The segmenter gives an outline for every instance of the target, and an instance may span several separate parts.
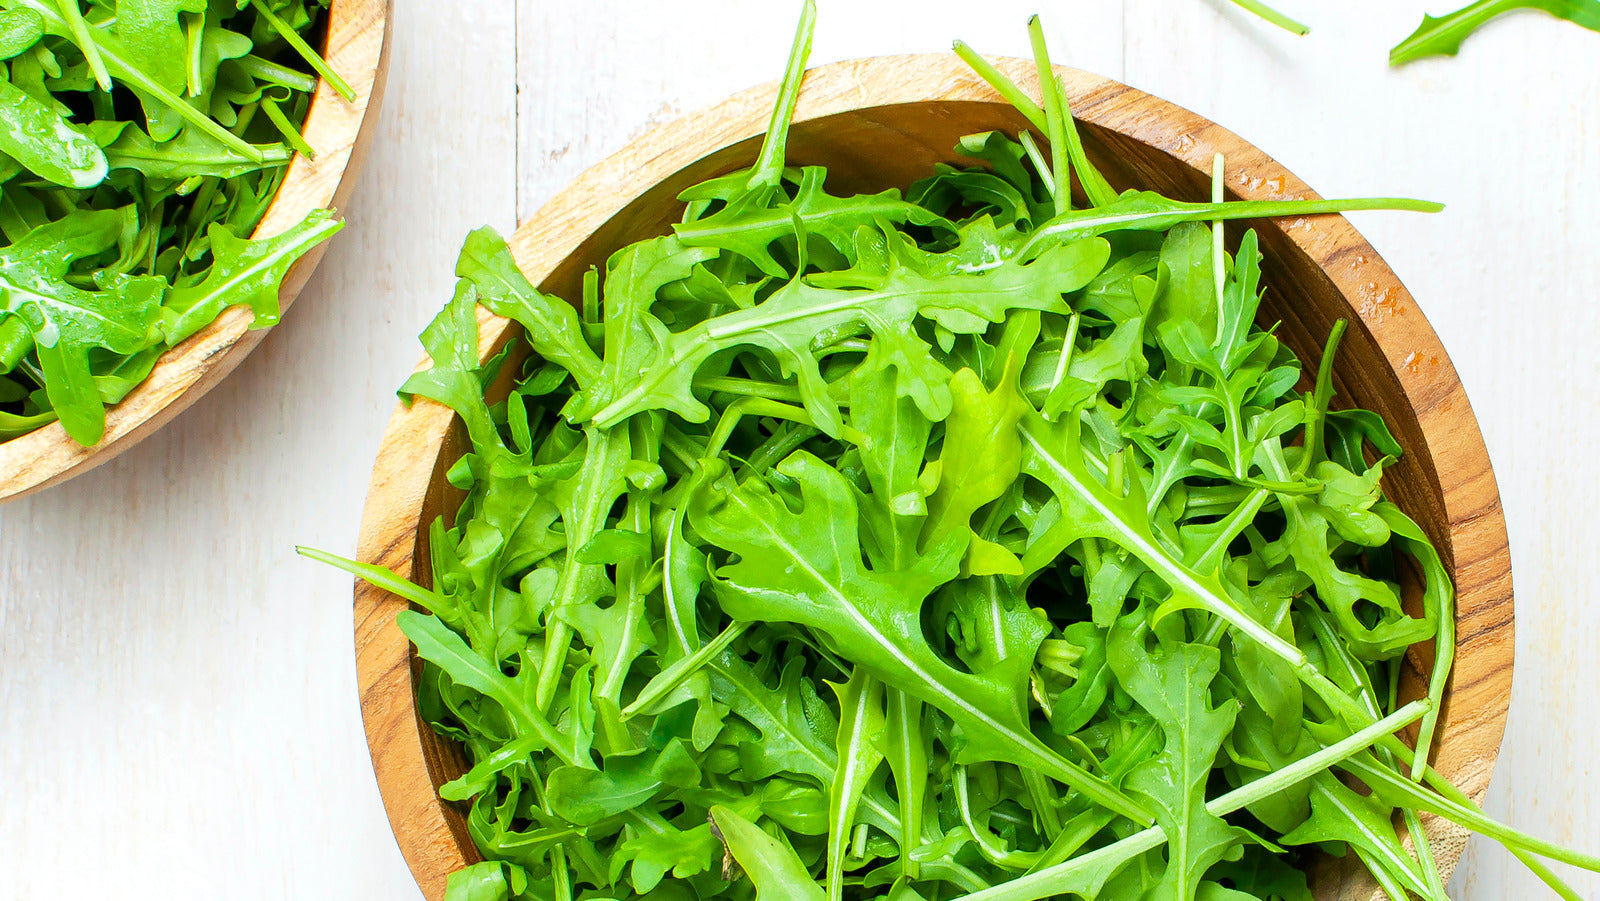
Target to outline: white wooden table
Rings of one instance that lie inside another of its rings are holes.
[[[352,551],[372,458],[399,384],[421,354],[414,336],[450,295],[454,255],[467,230],[486,222],[506,231],[581,170],[652,125],[779,74],[798,3],[743,0],[465,0],[449,3],[398,0],[390,87],[379,133],[341,235],[291,314],[231,379],[153,439],[100,470],[0,513],[0,898],[406,899],[419,895],[392,840],[370,768],[355,696],[348,579],[295,557],[295,543]],[[1600,36],[1536,13],[1515,15],[1469,41],[1461,58],[1388,71],[1386,51],[1420,21],[1420,0],[1280,1],[1315,28],[1306,39],[1280,33],[1219,0],[822,0],[813,62],[884,53],[945,50],[958,35],[984,52],[1026,55],[1025,14],[1042,10],[1058,57],[1193,108],[1267,150],[1326,195],[1411,194],[1448,203],[1442,216],[1367,214],[1357,223],[1406,281],[1452,353],[1489,442],[1507,511],[1517,583],[1517,673],[1506,742],[1487,802],[1490,813],[1546,837],[1600,852],[1600,779],[1592,747],[1600,737],[1600,579],[1593,574],[1600,534],[1600,366]],[[1477,841],[1450,887],[1456,899],[1544,898],[1547,892],[1496,846]],[[1600,895],[1600,876],[1573,874],[1580,892]]]

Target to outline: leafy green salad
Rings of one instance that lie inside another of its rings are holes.
[[[1380,477],[1402,450],[1375,413],[1330,407],[1340,324],[1310,367],[1256,320],[1263,290],[1257,234],[1247,230],[1227,253],[1224,220],[1357,209],[1438,209],[1410,200],[1221,202],[1184,204],[1147,192],[1116,192],[1088,160],[1034,21],[1041,104],[967,48],[957,48],[1034,127],[961,139],[965,167],[941,166],[903,193],[835,196],[822,168],[785,166],[785,139],[808,53],[813,14],[809,3],[756,164],[689,188],[673,231],[618,248],[569,303],[533,288],[493,231],[473,233],[460,256],[456,297],[421,336],[432,362],[402,392],[450,406],[464,422],[472,447],[447,473],[466,498],[452,520],[431,523],[431,587],[309,550],[415,603],[398,621],[422,660],[417,709],[472,762],[440,795],[460,805],[483,861],[453,874],[450,901],[525,899],[1020,901],[1042,898],[1305,901],[1315,855],[1353,856],[1392,898],[1445,898],[1418,816],[1428,812],[1499,840],[1570,898],[1541,856],[1597,869],[1600,863],[1493,822],[1426,764],[1454,652],[1452,580],[1425,533],[1381,492]],[[525,325],[525,346],[479,361],[478,305]],[[1399,660],[1415,642],[1438,647],[1425,698],[1397,702]],[[508,365],[517,367],[509,397],[490,403],[484,393]],[[1415,723],[1422,754],[1395,735]],[[1408,614],[1402,580],[1421,598]]]
[[[349,100],[355,95],[306,42],[331,0],[0,0],[0,311],[0,442],[58,421],[78,444],[96,445],[105,432],[105,411],[147,378],[161,354],[208,326],[228,306],[249,305],[257,328],[277,322],[281,281],[292,262],[341,228],[331,212],[319,209],[279,235],[252,240],[295,152],[313,155],[299,131],[318,81],[308,67]]]

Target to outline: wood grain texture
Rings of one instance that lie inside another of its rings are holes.
[[[334,0],[328,11],[324,59],[351,85],[356,97],[348,102],[320,79],[301,133],[316,154],[315,161],[298,152],[292,159],[282,185],[254,232],[256,238],[272,237],[301,222],[310,211],[329,207],[342,212],[365,160],[387,76],[392,0]],[[58,422],[0,445],[0,504],[57,484],[105,463],[138,443],[187,408],[228,375],[263,338],[266,330],[252,329],[253,313],[244,306],[226,308],[212,323],[162,356],[144,382],[107,410],[105,434],[97,446],[85,447],[72,440]],[[280,292],[280,307],[287,312],[329,246],[326,241],[306,253],[289,269]]]
[[[1386,490],[1435,540],[1457,580],[1461,641],[1435,766],[1463,788],[1480,797],[1495,765],[1508,707],[1513,642],[1510,563],[1499,500],[1484,443],[1448,356],[1411,296],[1368,243],[1340,216],[1322,216],[1253,223],[1262,233],[1269,293],[1263,319],[1283,322],[1282,337],[1305,359],[1317,359],[1323,336],[1337,317],[1356,320],[1336,371],[1341,397],[1384,414],[1409,452],[1386,476]],[[952,56],[881,57],[829,65],[809,73],[790,140],[791,160],[829,165],[835,191],[902,185],[945,160],[959,135],[992,128],[1016,129],[1020,120]],[[689,183],[749,163],[774,95],[769,85],[737,95],[717,107],[662,126],[586,172],[524,223],[511,242],[521,267],[545,290],[574,297],[580,273],[629,240],[662,232],[682,208],[672,198]],[[356,585],[357,666],[365,721],[381,790],[402,850],[427,898],[440,898],[447,874],[475,857],[456,811],[436,798],[436,785],[461,771],[461,760],[416,719],[411,681],[415,662],[393,619],[405,603],[367,585]],[[1105,78],[1062,69],[1091,154],[1117,187],[1149,187],[1182,198],[1202,198],[1213,152],[1227,155],[1232,194],[1249,200],[1315,196],[1305,184],[1244,140],[1192,113]],[[452,412],[421,402],[395,412],[378,458],[362,531],[360,559],[427,581],[421,526],[452,508],[442,475],[462,450]],[[1332,862],[1317,875],[1319,898],[1365,898],[1372,887],[1347,867]],[[1436,821],[1429,826],[1441,865],[1448,871],[1461,854],[1465,836]],[[516,337],[509,322],[483,314],[481,352],[494,353]],[[1427,648],[1409,654],[1411,690],[1430,661]],[[1031,82],[1031,64],[1010,60],[1001,65],[1020,83]]]

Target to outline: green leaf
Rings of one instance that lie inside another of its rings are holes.
[[[171,290],[162,309],[162,331],[168,344],[177,344],[211,323],[225,307],[248,305],[254,314],[252,328],[266,328],[278,323],[280,312],[279,297],[284,279],[292,265],[313,248],[343,228],[343,223],[329,210],[314,210],[300,223],[275,236],[258,239],[239,238],[223,225],[212,224],[209,235],[215,260],[205,279],[197,284]]]
[[[397,622],[401,630],[416,647],[419,656],[436,665],[456,684],[473,690],[498,703],[518,726],[539,739],[558,757],[566,757],[559,734],[544,716],[529,706],[516,680],[506,675],[472,651],[461,638],[435,617],[408,610],[398,614]],[[578,766],[576,760],[567,760],[569,766]]]
[[[535,290],[517,267],[506,242],[492,229],[485,227],[471,233],[463,246],[455,273],[475,286],[481,303],[495,313],[515,320],[524,326],[528,339],[538,354],[571,372],[580,386],[590,383],[600,375],[600,360],[584,340],[576,311],[568,303]]]
[[[0,11],[0,59],[12,59],[30,49],[45,35],[45,22],[36,12],[26,9]]]
[[[757,901],[824,901],[826,896],[791,848],[730,809],[718,805],[710,810],[714,832],[755,887]]]
[[[647,834],[619,843],[616,854],[620,859],[631,860],[631,883],[635,892],[647,895],[658,886],[667,872],[677,879],[685,879],[710,870],[718,859],[721,846],[713,834],[710,822],[685,830],[673,830],[659,834]]]
[[[772,244],[780,239],[799,240],[807,236],[824,240],[853,265],[856,259],[856,231],[883,222],[943,227],[953,232],[951,224],[919,205],[903,201],[898,190],[891,189],[876,195],[832,196],[824,190],[825,169],[816,166],[802,168],[793,199],[783,198],[774,205],[766,194],[746,193],[711,215],[688,223],[674,224],[674,233],[683,246],[715,249],[740,254],[753,263],[765,274],[780,278],[789,278],[793,267],[780,264],[769,251]]]
[[[293,154],[280,145],[263,145],[258,148],[258,156],[247,156],[201,132],[189,127],[183,128],[174,139],[158,144],[134,123],[98,121],[88,125],[88,131],[103,149],[110,169],[127,169],[137,171],[150,178],[182,180],[196,176],[234,178],[266,168],[287,165]]]
[[[123,41],[128,51],[138,57],[148,68],[152,77],[173,93],[182,92],[187,84],[188,43],[180,17],[181,13],[206,13],[207,0],[116,0],[116,33]]]
[[[155,343],[155,326],[163,284],[159,279],[114,276],[104,280],[99,290],[82,290],[66,282],[67,271],[80,259],[93,258],[113,247],[125,223],[118,211],[75,211],[64,218],[36,228],[20,241],[0,250],[0,321],[11,315],[20,319],[32,335],[52,407],[70,436],[85,446],[97,443],[104,431],[104,408],[90,371],[89,352],[95,347],[122,354],[133,354]]]
[[[450,873],[444,901],[510,901],[511,896],[505,873],[505,865],[498,861],[483,861]]]
[[[926,545],[936,544],[955,532],[971,532],[971,517],[982,507],[998,499],[1009,490],[1021,471],[1022,445],[1016,424],[1030,408],[1017,391],[1016,375],[1020,360],[1010,358],[996,388],[990,393],[972,369],[960,369],[951,380],[952,410],[945,423],[945,435],[939,459],[940,486],[928,499],[928,518],[922,539]]]
[[[606,760],[605,768],[598,770],[588,766],[564,766],[551,771],[546,788],[548,803],[554,813],[571,823],[582,826],[591,826],[646,804],[667,786],[691,786],[699,783],[701,772],[679,740],[673,738],[658,755],[647,751],[610,755]]]
[[[162,107],[223,143],[248,156],[255,157],[257,152],[248,144],[211,118],[186,102],[149,72],[139,54],[124,46],[119,38],[105,30],[105,26],[86,26],[81,34],[74,34],[74,23],[50,0],[12,0],[15,8],[26,8],[37,14],[45,21],[47,34],[72,35],[87,55],[103,61],[105,69],[132,90],[149,96]]]
[[[82,128],[71,124],[57,111],[9,81],[0,80],[0,152],[15,160],[29,171],[55,184],[73,188],[86,189],[101,184],[109,170],[106,154]]]
[[[822,429],[836,434],[841,420],[811,349],[820,334],[840,335],[866,328],[880,339],[909,335],[917,318],[931,319],[958,333],[978,333],[1013,309],[1064,310],[1061,294],[1083,287],[1104,265],[1110,248],[1103,242],[1092,240],[1062,244],[1025,265],[1007,258],[990,268],[971,273],[959,271],[956,257],[925,254],[894,233],[886,245],[863,244],[861,262],[851,271],[828,279],[829,288],[796,277],[755,307],[726,313],[674,334],[652,329],[656,346],[646,367],[580,404],[574,413],[605,427],[647,409],[667,409],[690,422],[705,422],[710,412],[691,392],[693,376],[714,353],[736,347],[761,347],[775,356],[787,376],[797,377],[805,406]],[[942,419],[948,387],[941,383],[927,386],[918,404],[930,419]],[[901,368],[902,383],[928,379],[925,367]],[[970,227],[966,234],[983,241]]]
[[[1390,66],[1398,66],[1427,56],[1455,56],[1459,51],[1462,41],[1492,20],[1508,12],[1519,9],[1538,9],[1593,31],[1600,31],[1600,0],[1480,0],[1442,17],[1425,16],[1416,31],[1390,51]]]
[[[1147,799],[1167,837],[1168,862],[1152,898],[1193,901],[1204,874],[1215,864],[1229,857],[1244,840],[1244,834],[1206,809],[1206,786],[1220,747],[1234,727],[1237,701],[1214,707],[1209,695],[1220,664],[1216,650],[1202,645],[1181,643],[1149,650],[1125,628],[1113,628],[1108,660],[1129,694],[1159,723],[1166,740],[1160,754],[1135,768],[1126,781],[1127,790]]]
[[[829,793],[828,859],[826,873],[828,898],[838,901],[843,896],[846,847],[855,829],[856,810],[867,787],[867,783],[884,759],[882,748],[886,727],[882,683],[858,669],[844,685],[831,685],[839,701],[841,714],[835,746],[838,758]]]
[[[1311,817],[1279,840],[1282,844],[1293,845],[1317,842],[1342,842],[1352,845],[1361,852],[1363,860],[1382,869],[1407,889],[1425,897],[1428,893],[1427,886],[1415,869],[1415,864],[1401,845],[1392,822],[1393,808],[1385,806],[1374,797],[1357,794],[1328,772],[1312,779]]]
[[[1301,652],[1241,610],[1215,573],[1196,572],[1156,536],[1141,495],[1134,493],[1119,496],[1090,473],[1077,417],[1070,416],[1058,424],[1051,424],[1035,413],[1023,418],[1021,428],[1024,446],[1023,471],[1048,485],[1060,506],[1060,519],[1032,543],[1023,559],[1025,571],[1036,571],[1074,542],[1087,538],[1107,539],[1138,558],[1173,591],[1173,603],[1199,607],[1220,617],[1247,636],[1298,666],[1305,658]]]

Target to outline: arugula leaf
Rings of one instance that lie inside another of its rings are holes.
[[[254,315],[253,328],[268,328],[279,321],[279,291],[289,268],[308,251],[342,229],[344,223],[325,210],[314,210],[300,223],[273,237],[252,240],[240,238],[219,224],[212,224],[209,234],[214,262],[204,281],[170,291],[163,305],[162,328],[168,345],[175,345],[213,321],[225,307],[240,304],[249,305]]]
[[[581,386],[591,382],[600,376],[601,362],[584,340],[576,311],[569,304],[535,290],[518,269],[504,240],[492,229],[485,227],[469,235],[457,263],[456,275],[473,283],[481,301],[489,310],[522,323],[537,353],[571,373]]]
[[[97,290],[83,290],[68,283],[65,276],[76,260],[100,254],[114,245],[123,228],[123,217],[110,211],[78,211],[54,222],[37,227],[19,242],[0,249],[0,314],[19,318],[30,331],[53,408],[70,434],[81,443],[94,444],[103,432],[103,406],[91,378],[89,351],[94,347],[128,355],[150,345],[163,284],[157,279],[112,276]]]
[[[119,0],[116,4],[116,32],[131,52],[150,62],[152,77],[176,94],[188,87],[187,62],[189,51],[181,14],[204,14],[207,9],[207,0]]]
[[[106,157],[97,144],[79,128],[67,122],[57,111],[10,82],[0,80],[0,151],[33,173],[62,186],[81,189],[94,187],[104,179],[109,169]]]
[[[1595,0],[1479,0],[1467,6],[1441,17],[1425,16],[1416,31],[1391,50],[1390,66],[1398,66],[1427,56],[1455,56],[1459,51],[1462,41],[1492,20],[1508,12],[1519,9],[1538,9],[1593,31],[1600,31],[1600,3]]]
[[[1161,754],[1142,763],[1128,778],[1127,789],[1148,799],[1167,838],[1168,860],[1154,898],[1189,900],[1196,897],[1201,878],[1213,865],[1226,858],[1244,839],[1242,833],[1205,808],[1206,785],[1221,745],[1233,728],[1236,707],[1213,708],[1209,696],[1211,686],[1220,664],[1215,649],[1193,644],[1177,644],[1151,653],[1138,646],[1141,641],[1127,629],[1112,629],[1109,662],[1128,692],[1160,724],[1166,740]]]
[[[725,846],[729,857],[737,863],[755,886],[757,901],[822,901],[826,897],[793,851],[732,810],[724,807],[713,807],[710,812],[715,833]]]
[[[884,757],[882,747],[886,726],[882,684],[862,670],[857,670],[846,684],[832,686],[838,698],[841,715],[835,747],[838,753],[838,761],[829,792],[830,818],[828,833],[827,893],[829,898],[838,901],[843,895],[846,846],[855,829],[855,813],[874,771],[881,765]]]

